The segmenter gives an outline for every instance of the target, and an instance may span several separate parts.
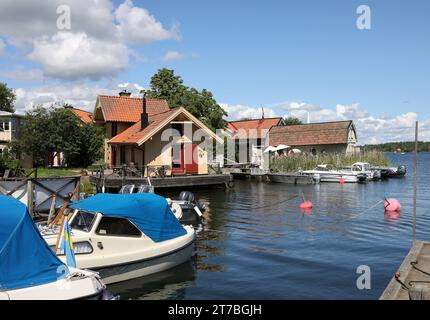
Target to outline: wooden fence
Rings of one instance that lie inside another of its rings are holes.
[[[30,213],[34,216],[41,213],[48,213],[55,195],[55,207],[62,206],[72,192],[75,199],[79,199],[79,194],[80,176],[74,176],[70,177],[23,178],[0,179],[0,194],[11,196],[19,200],[23,203],[28,206]]]

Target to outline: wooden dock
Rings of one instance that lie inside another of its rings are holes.
[[[397,279],[395,275],[381,296],[379,300],[430,300],[430,242],[417,241],[413,246],[398,270]]]
[[[150,180],[155,189],[178,188],[188,188],[214,186],[222,186],[228,188],[233,186],[233,178],[231,175],[223,174],[212,174],[208,175],[194,175],[178,176],[158,178],[151,178]],[[136,185],[147,184],[148,182],[147,178],[143,177],[132,177],[128,176],[126,177],[108,176],[104,177],[96,176],[90,176],[90,182],[96,185],[99,190],[103,185],[107,191],[120,189],[124,185],[128,185],[132,184]]]

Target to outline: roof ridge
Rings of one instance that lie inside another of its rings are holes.
[[[236,120],[228,121],[228,123],[238,122],[253,121],[269,120],[273,120],[277,119],[282,120],[282,117],[273,117],[269,118],[264,118],[254,119],[250,119]]]
[[[140,97],[132,97],[122,96],[104,95],[97,95],[100,97],[114,98],[119,99],[141,100],[144,98]],[[145,99],[149,100],[166,101],[167,101],[167,99],[153,98],[149,98],[149,97]]]
[[[77,107],[72,107],[72,109],[84,112],[92,114],[92,112],[84,110],[85,109],[75,108]]]

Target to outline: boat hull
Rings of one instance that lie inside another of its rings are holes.
[[[338,183],[342,180],[346,183],[355,183],[359,182],[357,175],[353,174],[338,172],[334,172],[314,171],[306,171],[303,173],[310,175],[319,174],[320,176],[320,181],[323,182]]]
[[[284,174],[281,173],[277,174],[269,174],[267,175],[270,181],[274,183],[295,184],[295,185],[300,184],[312,184],[316,183],[311,175],[304,175],[288,174]]]
[[[73,279],[73,280],[67,278],[59,279],[57,281],[41,285],[19,289],[13,290],[9,290],[0,292],[0,300],[75,300],[79,299],[100,300],[103,298],[103,294],[105,287],[97,275],[89,271],[78,270],[71,268],[69,268],[72,273],[77,272],[85,276],[85,277]]]
[[[150,258],[118,265],[107,266],[100,268],[92,268],[99,273],[105,284],[111,284],[120,282],[153,274],[167,270],[188,261],[195,251],[194,240],[186,245],[172,252]]]

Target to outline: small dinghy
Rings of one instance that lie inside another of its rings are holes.
[[[96,273],[68,267],[58,259],[40,235],[25,205],[13,198],[1,195],[0,197],[0,300],[61,300],[84,299],[103,299],[105,295],[105,286]]]
[[[190,259],[194,252],[195,232],[193,226],[183,226],[173,214],[165,198],[154,194],[146,193],[135,193],[131,194],[99,194],[69,205],[71,211],[69,221],[71,230],[76,262],[79,268],[87,268],[98,272],[105,283],[110,284],[128,280],[167,270],[185,262]],[[49,246],[54,247],[57,236],[42,229],[42,233]],[[59,258],[65,260],[63,252],[57,251]]]

